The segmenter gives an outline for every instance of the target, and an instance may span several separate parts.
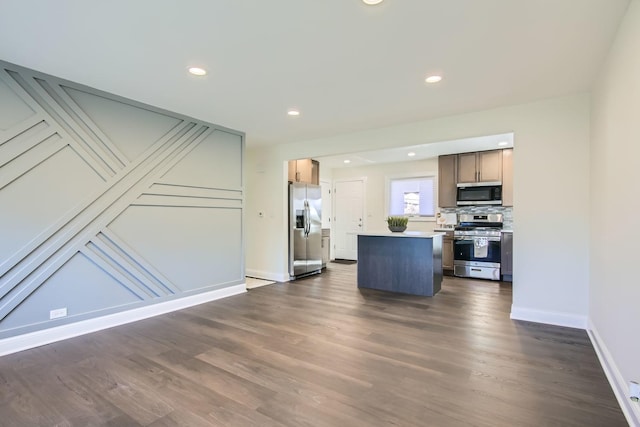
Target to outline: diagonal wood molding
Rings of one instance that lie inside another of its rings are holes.
[[[220,240],[211,246],[212,254],[224,253],[225,240],[232,241],[228,272],[224,267],[219,280],[212,278],[207,287],[240,283],[243,278],[242,225],[243,189],[242,176],[243,134],[127,100],[0,61],[0,100],[0,112],[9,112],[0,123],[0,209],[15,226],[0,245],[0,338],[5,319],[31,316],[11,314],[41,298],[31,298],[44,286],[64,287],[70,281],[105,283],[100,289],[106,300],[119,298],[129,304],[178,297],[185,292],[198,291],[201,278],[189,278],[195,283],[169,277],[191,262],[197,271],[209,271],[213,277],[219,274],[207,268],[203,257],[189,249],[174,261],[155,263],[149,259],[167,259],[170,247],[148,248],[146,236],[130,237],[132,209],[150,209],[166,227],[184,227],[198,244],[199,233],[188,228],[177,214],[175,208],[205,210],[211,214],[195,215],[206,235],[221,218],[234,223]],[[65,271],[65,285],[51,278],[62,269],[72,269],[70,261],[80,253],[85,257],[72,268],[90,270],[86,280]],[[118,309],[106,302],[103,308],[90,307],[93,312]],[[88,305],[70,295],[68,299],[78,306]],[[22,319],[17,328],[33,328]]]

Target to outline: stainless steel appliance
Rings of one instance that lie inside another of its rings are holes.
[[[501,231],[503,223],[503,214],[489,214],[475,215],[461,214],[459,218],[459,225],[454,228],[454,276],[467,277],[495,280],[500,280],[501,244]]]
[[[502,205],[502,184],[499,182],[485,182],[481,183],[473,183],[457,184],[457,197],[456,202],[458,206],[479,205]]]
[[[322,266],[322,243],[321,220],[321,186],[302,183],[289,183],[289,274],[291,279],[321,272]]]

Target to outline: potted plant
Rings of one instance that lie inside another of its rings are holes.
[[[400,216],[388,216],[387,221],[389,230],[393,232],[402,232],[406,230],[408,222],[408,217]]]

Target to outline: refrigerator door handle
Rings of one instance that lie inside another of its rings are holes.
[[[304,219],[305,223],[304,226],[304,230],[305,236],[309,237],[308,236],[310,231],[310,212],[309,207],[308,200],[304,200]]]
[[[311,213],[309,203],[307,207],[308,221],[308,226],[307,235],[309,235],[311,231]]]

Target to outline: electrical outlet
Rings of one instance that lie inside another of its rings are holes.
[[[640,386],[637,382],[631,381],[629,383],[629,396],[632,401],[637,402],[640,400]]]
[[[51,320],[68,316],[67,315],[67,309],[66,307],[64,308],[50,310],[50,320]]]

